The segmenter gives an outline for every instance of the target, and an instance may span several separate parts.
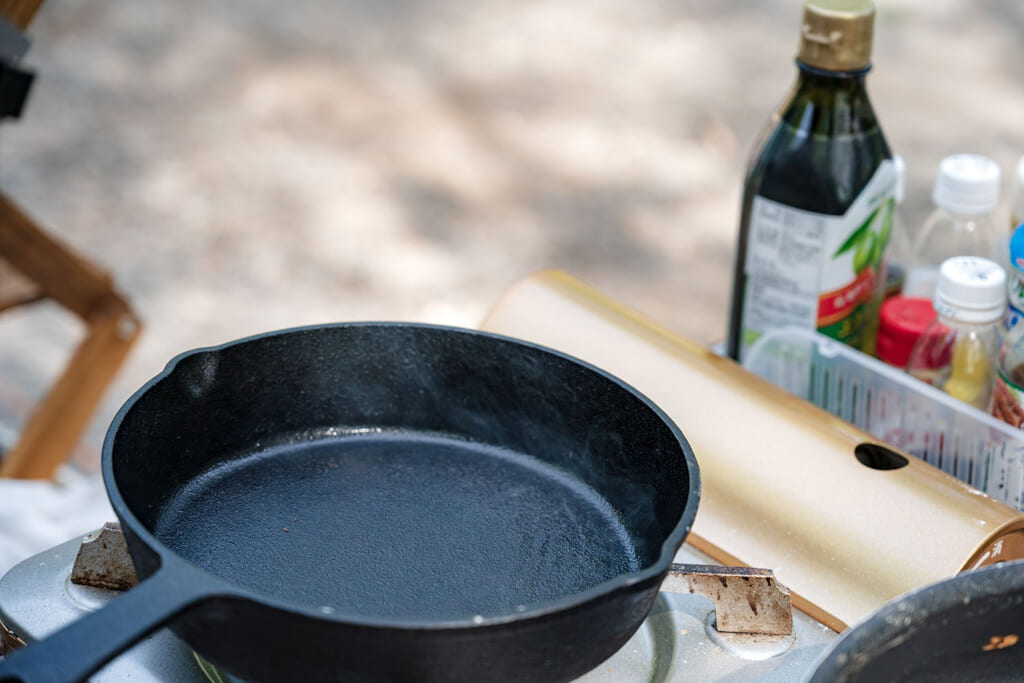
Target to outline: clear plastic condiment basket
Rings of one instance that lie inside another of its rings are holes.
[[[1024,430],[1015,429],[991,416],[850,347],[812,331],[794,328],[784,328],[765,334],[751,349],[743,366],[751,372],[851,423],[885,442],[916,456],[1015,508],[1024,510]]]

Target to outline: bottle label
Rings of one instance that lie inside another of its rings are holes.
[[[1009,329],[1016,324],[1017,320],[1013,315],[1015,313],[1019,316],[1020,311],[1024,311],[1024,269],[1024,258],[1018,256],[1011,259],[1011,266],[1008,270],[1008,313],[1005,326]]]
[[[1024,389],[1006,377],[1004,371],[1000,369],[997,376],[993,392],[992,409],[992,415],[1013,427],[1024,428]]]
[[[813,329],[853,346],[861,346],[868,305],[884,279],[883,256],[890,234],[894,209],[895,169],[891,160],[884,160],[844,215],[839,216],[810,212],[758,196],[753,201],[746,256],[740,358],[762,334],[779,327],[794,326]]]
[[[1008,332],[1016,327],[1024,317],[1024,312],[1012,305],[1009,305],[1006,313],[1004,317],[1004,330]]]

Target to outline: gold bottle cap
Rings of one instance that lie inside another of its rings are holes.
[[[829,71],[859,71],[870,66],[875,8],[872,0],[807,0],[805,5],[798,59],[806,65]]]

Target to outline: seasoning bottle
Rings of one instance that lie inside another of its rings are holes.
[[[902,156],[895,154],[892,159],[895,178],[889,242],[883,251],[880,277],[875,278],[875,289],[866,309],[866,323],[860,347],[863,352],[884,360],[883,355],[895,352],[903,359],[899,366],[904,367],[914,340],[910,340],[904,354],[902,350],[896,350],[907,341],[902,335],[906,332],[893,314],[895,309],[890,308],[889,332],[891,336],[886,340],[880,339],[881,329],[881,315],[885,300],[899,295],[902,289],[904,274],[904,266],[910,255],[911,246],[909,236],[900,217],[899,207],[905,198],[905,162]],[[884,352],[879,346],[891,342],[897,338],[902,340]],[[929,311],[931,307],[930,301],[926,301]]]
[[[984,156],[969,154],[958,154],[944,158],[940,164],[933,192],[934,210],[925,222],[913,248],[913,258],[904,283],[903,295],[930,298],[934,295],[940,265],[947,259],[957,256],[974,256],[989,259],[998,258],[997,233],[991,214],[998,204],[1000,179],[1000,170],[997,164]]]
[[[765,331],[789,325],[812,329],[857,347],[862,344],[876,279],[882,277],[882,257],[890,235],[895,175],[890,153],[867,94],[864,81],[869,70],[875,10],[871,0],[808,0],[805,5],[797,60],[797,83],[763,136],[746,174],[735,262],[727,347],[729,355],[738,360]]]
[[[1024,325],[1015,325],[1008,333],[999,354],[997,375],[994,388],[991,412],[994,416],[1012,426],[1024,429]]]
[[[1009,242],[1008,249],[1007,292],[1008,303],[1004,323],[1005,331],[1013,330],[1024,317],[1024,224],[1021,224],[1014,232]]]
[[[995,377],[997,355],[1001,345],[1000,323],[1006,307],[1006,276],[1002,268],[991,260],[973,257],[955,257],[947,260],[940,266],[933,304],[938,316],[923,333],[912,351],[907,368],[909,373],[940,388],[951,396],[982,410],[988,410]]]

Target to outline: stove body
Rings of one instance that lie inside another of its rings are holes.
[[[711,601],[699,595],[661,593],[643,626],[617,653],[579,680],[585,683],[605,683],[710,681],[760,681],[785,683],[806,680],[838,634],[805,614],[794,611],[792,635],[778,636],[720,633],[715,627],[715,613]],[[0,638],[10,647],[19,640],[28,643],[41,639],[119,596],[119,591],[76,584],[71,581],[72,568],[83,540],[76,538],[21,562],[0,579]],[[211,681],[238,681],[215,670],[169,630],[162,629],[117,658],[90,679],[97,683],[112,683],[128,680],[146,683],[205,683]],[[677,555],[675,561],[690,564],[713,564],[710,558],[687,544]]]

